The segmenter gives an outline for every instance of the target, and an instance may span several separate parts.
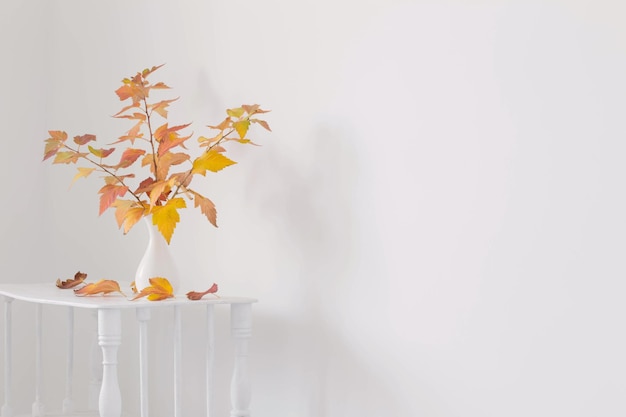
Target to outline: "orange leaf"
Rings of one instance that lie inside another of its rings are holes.
[[[153,224],[156,225],[159,230],[168,243],[169,244],[175,228],[177,224],[180,220],[180,216],[177,210],[178,209],[187,207],[184,199],[176,197],[170,200],[163,206],[155,206],[152,210],[152,214]]]
[[[126,168],[130,166],[141,156],[145,154],[145,150],[139,149],[127,148],[123,153],[119,163],[114,168],[118,169],[121,168]]]
[[[271,129],[266,121],[259,119],[250,119],[251,122],[260,124],[262,127],[271,132]]]
[[[100,215],[105,211],[115,202],[118,197],[123,197],[128,190],[128,187],[124,186],[111,184],[107,184],[100,189],[99,192],[101,194],[100,201],[100,209],[99,213]]]
[[[146,214],[146,208],[135,201],[131,200],[122,200],[118,199],[111,205],[116,208],[115,215],[118,227],[124,226],[124,234],[127,234],[130,229]]]
[[[258,104],[252,105],[245,105],[245,104],[241,106],[245,111],[247,113],[250,115],[256,113],[260,106]]]
[[[48,139],[44,142],[46,142],[43,159],[44,161],[49,158],[55,155],[56,155],[57,151],[63,147],[63,143],[59,141],[52,139]]]
[[[57,279],[56,284],[57,287],[61,289],[69,289],[77,286],[81,284],[86,279],[87,275],[86,273],[81,273],[83,272],[78,271],[75,275],[73,279],[68,279],[64,281]]]
[[[167,181],[158,181],[152,184],[152,188],[149,193],[150,203],[151,207],[155,205],[158,200],[162,200],[162,194],[165,192],[169,185]]]
[[[209,125],[207,126],[210,128],[223,131],[230,127],[232,123],[232,119],[229,117],[227,117],[219,124],[215,126]]]
[[[182,152],[178,153],[167,152],[159,158],[158,163],[158,169],[156,174],[157,178],[163,179],[167,177],[169,170],[172,165],[177,165],[182,163],[186,161],[190,158],[188,154]]]
[[[217,284],[215,282],[209,289],[203,292],[199,292],[191,291],[186,294],[188,299],[193,300],[200,300],[204,295],[209,294],[213,294],[217,292],[218,288]]]
[[[124,295],[120,288],[119,284],[113,280],[109,280],[103,279],[95,283],[90,283],[79,289],[75,289],[74,293],[79,296],[84,296],[102,294],[107,294],[113,292],[118,292]]]
[[[67,140],[68,136],[66,132],[62,131],[48,131],[51,137],[50,139],[52,139],[60,142],[64,142]]]
[[[217,214],[215,206],[213,202],[209,199],[203,196],[196,192],[192,191],[194,198],[194,207],[200,207],[201,212],[206,216],[210,223],[217,227],[217,221],[216,223]]]
[[[144,297],[151,301],[158,301],[174,297],[173,289],[170,283],[166,278],[160,277],[154,277],[149,279],[150,286],[146,287],[139,292],[135,296],[132,300],[135,300]]]
[[[159,114],[161,117],[166,118],[168,114],[167,109],[169,106],[169,104],[179,99],[177,97],[176,99],[164,100],[161,101],[153,104],[149,106],[150,109],[155,112]],[[156,86],[151,87],[155,89]]]

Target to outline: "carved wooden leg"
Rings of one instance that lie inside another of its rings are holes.
[[[247,365],[248,349],[248,342],[251,337],[252,316],[251,315],[251,304],[231,304],[231,332],[235,345],[235,359],[234,370],[231,383],[231,417],[246,417],[250,415],[251,385],[248,373]]]
[[[147,324],[150,319],[150,308],[138,308],[136,313],[139,324],[139,342],[140,356],[139,360],[140,370],[140,413],[141,417],[148,417],[148,405],[149,401],[148,392],[148,341]]]
[[[42,304],[36,304],[36,359],[35,363],[36,373],[35,401],[32,405],[32,417],[40,417],[44,416],[44,407],[41,399],[42,393]]]
[[[12,345],[12,315],[11,304],[13,299],[8,297],[4,297],[5,305],[5,318],[4,341],[4,364],[5,368],[4,375],[4,403],[1,410],[1,417],[13,417],[13,411],[11,406],[12,396],[11,390],[12,380],[12,353],[11,349]]]
[[[117,372],[117,355],[118,349],[121,343],[121,314],[120,310],[110,309],[98,309],[98,340],[102,350],[103,358],[103,372],[102,385],[99,400],[99,409],[100,417],[121,417],[121,396]]]

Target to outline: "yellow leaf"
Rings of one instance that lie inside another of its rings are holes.
[[[147,296],[148,301],[157,301],[165,299],[174,297],[173,289],[170,283],[166,278],[160,277],[154,277],[149,279],[150,286],[145,287],[142,291],[136,294],[132,301]]]
[[[245,111],[244,108],[240,107],[239,108],[227,109],[226,111],[227,113],[230,117],[239,118],[244,115]]]
[[[233,126],[239,135],[240,138],[243,139],[248,131],[248,129],[250,125],[250,121],[246,119],[247,120],[243,120],[239,121],[233,123]]]
[[[192,173],[197,174],[206,175],[206,171],[208,170],[213,172],[217,172],[226,167],[235,164],[236,162],[231,160],[215,150],[212,149],[210,150],[194,160],[193,164]]]
[[[65,151],[61,152],[57,152],[54,160],[53,161],[54,164],[65,163],[65,164],[76,163],[81,156],[85,156],[87,154],[82,154],[77,152],[71,151]]]
[[[96,168],[90,168],[78,167],[78,172],[74,177],[72,181],[72,184],[77,180],[82,177],[86,177],[90,175]]]
[[[169,244],[175,228],[177,224],[180,220],[180,216],[177,210],[178,209],[187,207],[184,199],[178,197],[170,200],[163,206],[156,206],[152,208],[152,217],[154,226],[155,224],[167,242]]]

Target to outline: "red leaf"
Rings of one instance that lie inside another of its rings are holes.
[[[199,292],[191,291],[186,294],[188,299],[193,300],[200,300],[203,296],[211,293],[213,294],[217,292],[218,291],[218,287],[216,283],[214,283],[209,289],[203,292]]]
[[[77,286],[81,284],[86,279],[87,275],[86,273],[83,273],[79,271],[75,275],[73,279],[68,279],[64,281],[57,279],[56,284],[57,287],[61,289],[69,289]]]
[[[79,136],[75,136],[74,138],[74,142],[79,145],[84,145],[88,143],[89,142],[94,141],[96,140],[96,136],[92,134],[84,134],[86,135]]]
[[[119,164],[114,167],[118,169],[121,168],[126,168],[130,166],[141,156],[145,154],[145,150],[141,149],[127,148],[123,153]]]

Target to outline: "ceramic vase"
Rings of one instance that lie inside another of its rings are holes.
[[[142,219],[147,228],[149,235],[148,245],[139,265],[136,272],[135,279],[135,284],[138,291],[150,285],[149,278],[162,277],[167,279],[173,287],[175,294],[180,286],[180,281],[176,265],[174,259],[171,254],[169,245],[156,226],[152,224],[152,216],[147,216]]]

